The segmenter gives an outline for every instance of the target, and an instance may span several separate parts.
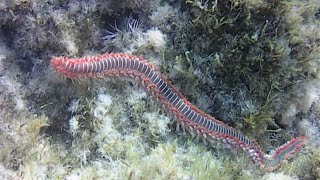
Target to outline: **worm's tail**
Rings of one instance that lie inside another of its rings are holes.
[[[280,164],[280,163],[296,154],[302,147],[305,143],[307,139],[305,138],[307,137],[298,137],[289,141],[285,144],[276,149],[271,153],[269,154],[265,154],[263,160],[263,165],[267,170],[271,170],[271,171],[277,168]]]

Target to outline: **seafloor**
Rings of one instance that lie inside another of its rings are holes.
[[[320,0],[111,0],[0,0],[0,179],[201,179],[320,179],[320,20]],[[272,172],[261,169],[249,160],[247,154],[227,149],[218,144],[208,144],[176,129],[176,122],[139,86],[139,82],[122,78],[77,80],[60,76],[50,68],[50,58],[59,56],[74,57],[90,56],[109,52],[132,54],[143,57],[160,70],[188,100],[205,112],[242,132],[248,137],[257,141],[265,152],[269,152],[296,136],[305,136],[309,139],[301,151]]]

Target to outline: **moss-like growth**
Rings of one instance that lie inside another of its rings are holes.
[[[294,14],[288,9],[298,6],[304,12],[311,7],[305,6],[300,6],[299,2],[273,1],[267,3],[263,1],[225,1],[221,2],[212,0],[207,1],[189,0],[184,5],[184,20],[178,24],[172,24],[170,29],[174,27],[178,29],[177,33],[170,32],[173,48],[166,51],[166,64],[170,67],[164,67],[175,84],[182,89],[189,89],[184,93],[192,101],[197,99],[196,104],[215,117],[241,129],[248,134],[255,134],[254,138],[264,141],[266,132],[279,132],[281,125],[281,112],[278,108],[283,106],[287,101],[287,94],[292,90],[294,85],[311,78],[302,70],[306,64],[300,62],[303,57],[315,57],[307,52],[310,48],[302,42],[293,41],[291,31],[295,31],[303,22],[294,24],[287,18],[292,16],[311,18],[312,13],[305,15],[301,13]],[[201,96],[207,96],[211,101],[201,101]],[[300,54],[295,50],[299,46]],[[316,38],[309,41],[315,42]],[[312,47],[316,51],[317,47]]]
[[[302,178],[319,178],[319,153],[316,149],[319,145],[319,71],[319,6],[316,0],[297,1],[277,0],[266,1],[262,0],[182,0],[178,1],[142,0],[89,0],[82,0],[74,2],[55,0],[45,0],[23,1],[0,1],[0,106],[1,169],[8,169],[7,178],[16,179],[12,173],[26,179],[36,178],[63,179],[81,178],[86,179],[148,179],[152,178],[167,179],[208,179],[212,178],[227,179],[253,179],[264,174],[253,169],[247,158],[234,156],[228,151],[222,151],[195,142],[189,143],[190,138],[177,136],[184,133],[174,131],[174,124],[147,95],[130,81],[87,81],[75,82],[65,79],[57,81],[53,78],[48,67],[51,56],[80,56],[114,51],[132,53],[142,55],[156,65],[191,102],[209,114],[244,132],[248,137],[255,138],[264,149],[269,150],[299,133],[305,133],[310,139],[310,143],[307,147],[307,153],[284,165],[281,172]],[[277,173],[267,177],[288,177],[281,173]]]
[[[0,158],[3,163],[8,167],[17,170],[22,166],[23,162],[28,161],[33,155],[37,156],[36,152],[34,155],[33,149],[37,146],[39,141],[41,141],[40,130],[47,126],[48,126],[47,121],[47,117],[40,117],[33,115],[26,119],[25,123],[19,126],[15,126],[11,131],[4,131],[1,135],[2,142],[3,148],[0,154]]]

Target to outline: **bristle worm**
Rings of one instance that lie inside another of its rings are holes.
[[[210,140],[215,139],[228,145],[232,145],[237,148],[241,149],[247,153],[253,161],[261,167],[266,167],[269,171],[277,168],[282,161],[291,157],[305,144],[306,138],[304,137],[298,137],[290,141],[278,148],[271,154],[265,154],[256,142],[246,137],[238,131],[218,120],[203,112],[193,105],[177,91],[171,83],[164,78],[156,68],[146,62],[143,58],[119,53],[111,53],[109,54],[104,54],[92,57],[87,57],[74,59],[70,59],[63,57],[55,57],[51,59],[51,65],[54,70],[61,74],[73,79],[89,78],[109,76],[121,76],[130,77],[139,80],[143,85],[152,97],[161,103],[169,113],[173,115],[179,121],[178,124],[181,124],[183,128],[189,128],[203,137],[210,137]]]

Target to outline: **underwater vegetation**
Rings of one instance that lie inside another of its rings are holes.
[[[265,179],[314,179],[319,178],[319,139],[320,135],[319,104],[320,84],[319,77],[319,22],[320,6],[317,0],[264,0],[148,0],[88,0],[72,1],[50,0],[6,0],[0,2],[0,139],[1,156],[0,175],[1,179],[176,179],[254,179],[258,177]],[[185,135],[183,131],[176,131],[176,124],[141,88],[136,82],[125,79],[107,79],[75,81],[58,75],[50,68],[50,58],[59,56],[72,57],[89,56],[108,52],[118,52],[142,56],[167,77],[184,96],[203,111],[240,131],[251,139],[256,139],[262,149],[269,151],[297,136],[304,136],[309,139],[301,152],[272,173],[256,168],[245,155],[227,150],[218,145],[212,147]]]

